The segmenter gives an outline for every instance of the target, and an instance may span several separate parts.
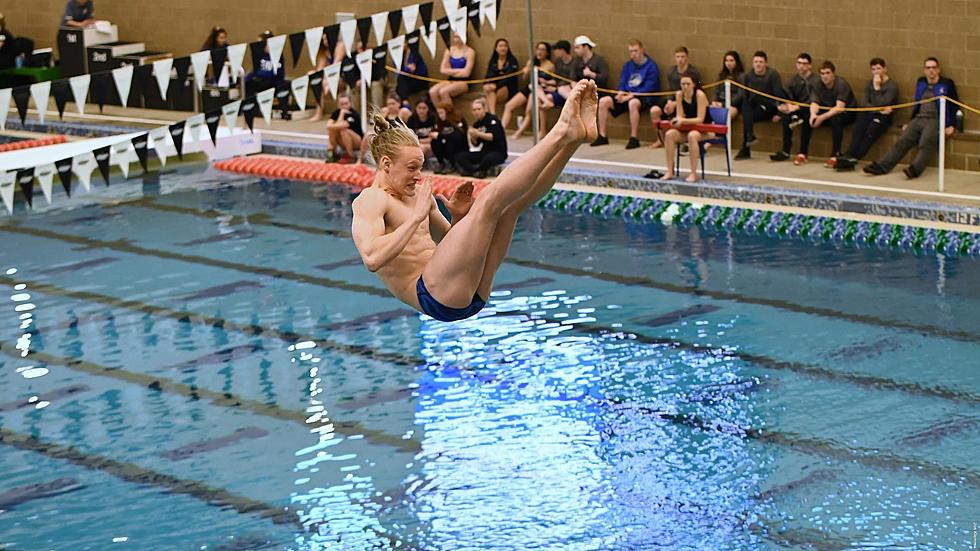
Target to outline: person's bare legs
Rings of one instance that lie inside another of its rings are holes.
[[[688,182],[696,182],[698,179],[698,170],[700,155],[699,143],[702,138],[701,132],[697,131],[690,131],[687,136],[687,140],[689,148],[689,155],[691,171],[685,180]]]
[[[513,112],[520,107],[527,101],[527,97],[523,94],[519,93],[512,97],[505,104],[505,108],[501,120],[501,124],[504,129],[508,127],[513,116]]]
[[[638,132],[641,115],[640,114],[640,110],[642,106],[642,101],[638,98],[633,98],[628,101],[630,128],[630,135],[633,139],[638,137]]]
[[[658,105],[654,105],[649,110],[651,122],[657,134],[657,138],[649,147],[653,149],[664,147],[663,136],[658,126],[663,114],[662,108]]]
[[[575,147],[596,136],[595,115],[597,104],[594,82],[582,80],[575,85],[557,124],[541,142],[508,166],[494,182],[484,189],[465,218],[455,225],[438,246],[422,275],[432,296],[448,307],[461,308],[468,306],[484,277],[490,246],[501,218],[510,206],[516,203],[523,205],[535,193],[546,193],[535,187],[549,163],[567,147]],[[590,123],[583,122],[583,115]]]
[[[607,130],[608,120],[611,114],[615,101],[612,96],[605,96],[599,99],[598,116],[598,132],[600,136],[607,136]]]
[[[674,179],[676,177],[675,168],[675,158],[677,145],[683,138],[682,134],[675,127],[666,132],[664,139],[666,160],[667,171],[661,179],[666,180]]]
[[[487,109],[490,114],[496,114],[495,110],[497,101],[497,88],[496,84],[490,83],[484,83],[483,88],[484,94],[487,100]]]

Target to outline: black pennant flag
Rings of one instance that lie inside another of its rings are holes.
[[[391,32],[391,37],[398,37],[402,19],[402,13],[401,9],[395,9],[388,12],[388,22]]]
[[[225,63],[227,59],[227,47],[220,47],[218,48],[212,48],[210,53],[211,55],[212,70],[213,78],[217,79],[222,72]]]
[[[90,96],[93,102],[98,105],[101,112],[106,101],[108,93],[111,77],[109,72],[92,73],[90,89]]]
[[[22,87],[14,88],[12,94],[20,119],[22,126],[26,121],[26,117],[30,95],[29,87],[23,85]]]
[[[216,146],[216,135],[223,111],[219,108],[205,114],[205,122],[208,128],[208,129],[212,143]]]
[[[351,88],[355,87],[360,77],[359,70],[356,63],[356,58],[349,54],[341,63],[340,76]]]
[[[366,48],[369,42],[370,36],[370,31],[372,23],[370,17],[366,17],[357,19],[357,26],[358,32],[361,42],[364,46]]]
[[[28,204],[32,209],[33,190],[34,182],[34,173],[35,169],[32,167],[17,171],[17,181],[21,188]]]
[[[377,47],[373,51],[372,81],[378,81],[383,79],[387,73],[386,66],[386,62],[388,55],[387,48],[383,47]]]
[[[497,21],[501,20],[500,19],[500,16],[502,0],[496,0],[496,9]]]
[[[179,85],[184,84],[189,74],[191,62],[189,55],[184,57],[176,58],[173,62],[173,68],[175,69]]]
[[[68,79],[60,79],[54,81],[52,84],[52,94],[54,97],[57,109],[59,113],[59,118],[63,118],[65,107],[67,102],[72,95]]]
[[[416,30],[406,35],[406,43],[413,55],[420,56],[420,30]]]
[[[169,132],[174,143],[175,149],[179,159],[182,160],[182,151],[184,140],[185,124],[184,120],[176,123],[169,125]]]
[[[436,25],[439,32],[445,43],[447,48],[451,48],[451,33],[452,35],[451,26],[448,17],[444,16],[437,21]]]
[[[132,139],[132,144],[138,157],[139,161],[144,173],[146,173],[148,169],[148,134],[142,134]]]
[[[109,176],[110,150],[110,146],[104,146],[93,151],[94,156],[101,174],[107,187],[109,184]]]
[[[336,48],[339,38],[339,24],[336,24],[325,27],[325,34],[327,35],[328,45],[328,57],[332,56],[333,52],[337,49]]]
[[[419,6],[419,13],[423,23],[425,29],[428,30],[432,21],[433,9],[433,2],[428,2]]]
[[[56,169],[59,175],[61,182],[66,193],[70,198],[71,194],[71,185],[73,176],[72,169],[73,160],[70,158],[60,160],[55,162]]]
[[[323,89],[322,90],[324,75],[324,70],[319,70],[310,75],[308,87],[311,92],[317,105],[320,105]]]
[[[249,43],[249,48],[251,53],[253,66],[253,71],[258,71],[261,67],[261,60],[266,56],[265,49],[266,42],[263,40],[261,41]]]
[[[306,39],[305,32],[299,32],[288,35],[293,62],[292,68],[296,67],[301,57],[304,44]]]
[[[278,105],[278,109],[283,111],[288,110],[289,106],[291,91],[289,80],[278,84],[275,91],[274,98]]]
[[[241,107],[241,113],[251,133],[253,129],[254,120],[257,108],[257,101],[255,96],[249,96],[243,100]]]
[[[157,89],[156,79],[153,76],[153,64],[146,64],[144,65],[139,65],[134,68],[134,75],[132,81],[130,98],[134,97],[138,98],[146,96],[149,90]],[[134,102],[130,101],[129,105],[134,107]]]
[[[469,21],[478,37],[481,36],[481,25],[480,0],[470,0],[467,5],[462,6],[461,9],[467,9],[467,14]]]

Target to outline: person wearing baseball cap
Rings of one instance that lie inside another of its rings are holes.
[[[574,41],[574,50],[577,58],[572,62],[572,80],[576,81],[584,79],[591,79],[595,81],[597,87],[602,88],[607,87],[610,72],[608,64],[602,56],[594,53],[595,44],[587,35],[578,35]]]

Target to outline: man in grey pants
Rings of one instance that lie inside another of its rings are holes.
[[[917,153],[912,163],[903,171],[910,180],[920,176],[938,149],[939,141],[939,100],[914,106],[912,119],[904,127],[900,138],[889,150],[883,158],[865,167],[864,172],[871,175],[882,175],[892,170],[911,148],[918,146]],[[932,56],[925,60],[924,67],[925,76],[919,78],[916,85],[915,100],[920,101],[945,95],[946,97],[959,101],[956,86],[952,80],[941,75],[939,61]],[[952,136],[955,131],[955,104],[947,102],[945,137]]]

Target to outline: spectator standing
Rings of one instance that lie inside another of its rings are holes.
[[[61,27],[70,27],[81,28],[90,27],[95,24],[94,13],[94,4],[93,0],[68,0],[60,23]]]
[[[911,121],[904,126],[900,138],[889,150],[883,158],[865,167],[863,172],[873,175],[882,175],[892,170],[908,151],[915,147],[919,148],[912,163],[903,170],[907,178],[914,179],[921,175],[938,149],[939,141],[939,100],[934,100],[914,106]],[[928,100],[942,96],[959,101],[956,85],[952,79],[942,76],[940,64],[936,57],[928,57],[924,63],[924,76],[919,78],[916,84],[915,101]],[[954,104],[948,101],[944,137],[951,137],[955,132]]]
[[[495,43],[494,51],[489,61],[485,78],[492,78],[518,72],[520,68],[518,61],[511,51],[508,40],[504,38],[498,38]],[[489,112],[494,115],[497,101],[505,101],[518,95],[518,77],[515,73],[512,77],[484,83],[483,88],[485,96],[487,97]]]
[[[836,75],[836,67],[829,59],[820,66],[820,83],[812,90],[809,125],[815,129],[826,123],[832,128],[832,156],[826,161],[825,166],[829,168],[836,168],[837,159],[841,154],[845,126],[852,124],[855,118],[854,113],[844,109],[856,107],[856,100],[852,89],[844,78]]]
[[[364,134],[361,125],[359,113],[353,108],[350,96],[346,94],[341,94],[337,101],[338,108],[332,113],[327,123],[328,145],[328,161],[338,149],[341,155],[337,162],[343,164],[348,164],[354,161],[354,155],[362,140]]]
[[[718,76],[718,81],[722,82],[726,80],[739,81],[745,71],[744,66],[739,53],[733,50],[725,52],[723,59],[723,64]],[[744,90],[736,86],[731,86],[730,101],[731,119],[734,120],[737,116],[744,97]],[[725,96],[725,86],[723,84],[715,87],[711,104],[712,107],[724,107],[726,99]]]
[[[667,75],[668,91],[680,91],[680,76],[687,73],[697,80],[699,88],[701,84],[701,76],[698,70],[689,64],[689,56],[688,49],[684,46],[679,46],[674,50],[675,65]],[[661,96],[649,110],[651,121],[655,128],[664,116],[673,117],[676,111],[676,102],[674,96]],[[650,148],[658,148],[663,146],[658,129],[658,138],[651,144]]]
[[[436,162],[435,173],[440,174],[447,174],[454,171],[454,160],[457,154],[466,151],[466,144],[468,129],[466,122],[451,103],[436,107],[437,118],[436,123],[436,134],[432,140],[431,145]]]
[[[697,130],[684,131],[680,128],[684,126],[702,124],[705,119],[709,104],[708,97],[701,88],[696,75],[691,73],[683,73],[680,79],[680,89],[676,94],[674,100],[676,105],[680,106],[676,116],[671,121],[672,128],[667,131],[664,137],[667,169],[667,173],[660,179],[670,180],[675,178],[675,158],[676,148],[683,143],[687,143],[689,148],[690,172],[685,181],[692,182],[698,181],[698,167],[700,159],[699,141],[713,138],[713,133],[703,133]]]
[[[472,101],[471,109],[476,120],[467,131],[467,150],[457,154],[455,160],[463,176],[475,176],[482,179],[487,176],[488,172],[505,161],[507,157],[507,144],[504,130],[496,116],[487,112],[486,101],[483,97]]]
[[[896,104],[899,97],[899,90],[896,82],[890,79],[885,61],[881,58],[873,58],[870,62],[870,69],[872,77],[864,88],[864,95],[858,106],[867,108],[876,107],[883,107],[878,111],[871,111],[859,113],[854,127],[850,147],[843,156],[838,158],[836,169],[840,171],[853,170],[859,160],[863,158],[880,136],[884,134],[891,125],[893,109],[887,106]]]
[[[754,131],[754,122],[768,120],[779,122],[781,118],[777,108],[779,101],[746,90],[743,101],[742,109],[743,121],[743,144],[735,158],[739,160],[751,158],[751,148],[757,141]],[[754,53],[752,61],[752,70],[743,74],[742,84],[752,89],[774,97],[785,98],[780,75],[777,71],[768,67],[768,58],[766,52],[760,50]]]
[[[475,61],[475,50],[464,43],[458,33],[453,33],[451,47],[444,52],[440,68],[441,73],[446,76],[449,80],[434,84],[428,91],[433,104],[451,103],[454,97],[464,93],[468,90],[468,85],[465,81],[471,77]]]
[[[660,91],[660,76],[659,69],[655,62],[646,55],[641,40],[634,38],[628,42],[628,59],[622,69],[617,93],[613,96],[605,96],[600,99],[598,109],[598,136],[590,145],[594,147],[608,144],[607,128],[610,115],[615,118],[624,113],[629,112],[630,128],[630,136],[625,149],[639,148],[640,143],[637,137],[641,115],[641,111],[645,111],[651,107],[654,102],[654,96],[639,96],[635,95]]]
[[[798,166],[806,163],[812,134],[808,107],[801,107],[799,103],[809,104],[814,90],[821,85],[820,77],[812,71],[812,57],[806,52],[798,54],[796,61],[796,74],[788,83],[786,89],[786,98],[792,102],[780,103],[777,108],[780,115],[783,129],[783,142],[782,149],[769,156],[772,161],[781,162],[789,159],[791,154],[793,130],[796,126],[801,126],[801,139],[799,151],[793,163]]]

